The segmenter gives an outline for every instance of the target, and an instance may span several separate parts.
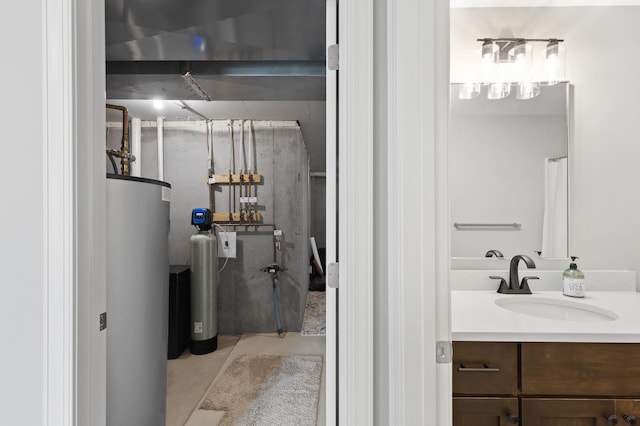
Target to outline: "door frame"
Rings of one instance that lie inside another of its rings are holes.
[[[386,374],[388,410],[377,424],[400,424],[451,425],[451,361],[437,359],[437,343],[451,344],[450,325],[448,199],[447,145],[449,101],[449,0],[386,0],[386,74],[385,111],[381,114],[386,121],[386,139],[381,161],[386,169],[380,184],[387,196],[384,220],[375,232],[384,232],[388,268],[384,277],[376,280],[378,286],[386,285],[386,301],[388,329],[377,330],[376,336],[387,340]]]
[[[448,0],[377,0],[339,1],[340,53],[339,133],[340,205],[339,235],[341,298],[340,306],[338,423],[342,424],[450,424],[450,364],[435,364],[435,340],[449,341],[446,145],[448,102]],[[106,267],[103,224],[105,195],[104,129],[104,0],[89,2],[62,0],[59,9],[49,8],[42,18],[48,49],[42,64],[48,84],[46,117],[60,118],[62,125],[49,127],[45,139],[47,172],[49,195],[44,201],[51,216],[44,225],[49,239],[44,256],[61,261],[62,270],[56,270],[52,262],[46,272],[47,345],[45,407],[47,424],[104,425],[106,412],[105,391],[105,334],[98,329],[98,314],[106,310]],[[387,157],[381,185],[373,184],[374,129],[373,107],[382,94],[373,79],[374,39],[374,8],[384,3],[386,72],[385,83],[387,133],[383,136]],[[373,284],[388,286],[387,312],[375,312],[389,318],[386,328],[374,331]],[[374,418],[373,402],[374,388],[386,379],[387,383],[388,418]],[[388,241],[387,276],[374,276],[373,243]],[[373,204],[376,191],[383,191],[388,201],[383,226],[374,227]],[[375,355],[387,359],[386,367],[374,369],[374,339],[387,339],[388,352]],[[62,107],[62,116],[55,114]]]

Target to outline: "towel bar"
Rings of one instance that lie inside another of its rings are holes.
[[[453,225],[457,230],[468,228],[508,228],[519,229],[523,226],[519,223],[454,223]]]

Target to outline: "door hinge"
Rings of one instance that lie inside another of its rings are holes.
[[[452,362],[452,346],[451,342],[447,341],[437,341],[436,344],[436,363],[444,363],[444,364]]]
[[[339,44],[334,44],[327,47],[327,69],[333,71],[339,70]]]
[[[328,287],[336,289],[339,288],[339,263],[330,263],[327,265],[326,278],[326,283]]]
[[[105,312],[99,314],[99,330],[102,331],[106,329],[107,327],[107,313]]]

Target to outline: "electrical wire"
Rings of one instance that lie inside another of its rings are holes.
[[[119,173],[116,163],[112,154],[108,153],[107,154],[107,155],[111,163],[114,170],[114,174],[116,175],[120,174]]]

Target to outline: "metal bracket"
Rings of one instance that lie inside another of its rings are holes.
[[[451,342],[447,341],[437,341],[436,344],[436,363],[443,364],[452,363],[452,346]]]
[[[334,44],[327,47],[327,70],[334,71],[339,70],[339,44]]]
[[[326,278],[326,285],[331,288],[335,289],[339,288],[339,263],[330,263],[327,265]]]

